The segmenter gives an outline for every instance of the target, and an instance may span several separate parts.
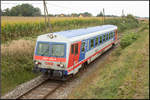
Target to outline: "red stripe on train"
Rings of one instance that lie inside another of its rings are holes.
[[[114,42],[110,43],[110,44],[106,46],[102,49],[92,55],[86,59],[82,61],[71,69],[67,71],[69,72],[76,68],[81,64],[83,63],[92,57],[99,53],[106,48],[112,45]]]
[[[39,56],[34,56],[34,59],[37,60],[52,61],[59,62],[66,62],[66,58],[61,58],[51,57]]]

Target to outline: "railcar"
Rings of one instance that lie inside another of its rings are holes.
[[[117,26],[113,25],[101,25],[103,26],[98,26],[85,28],[72,30],[63,31],[59,32],[55,32],[51,35],[50,33],[38,36],[36,44],[35,49],[34,57],[33,57],[35,65],[34,70],[37,70],[41,72],[46,73],[52,77],[54,76],[62,78],[68,77],[67,76],[76,74],[79,70],[81,68],[86,64],[88,64],[110,48],[117,43]]]

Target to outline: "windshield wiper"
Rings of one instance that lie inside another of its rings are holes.
[[[44,56],[47,52],[49,49],[49,48],[45,50],[44,53],[41,54],[41,56]]]

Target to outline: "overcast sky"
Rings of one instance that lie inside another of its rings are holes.
[[[105,11],[105,14],[108,15],[116,15],[121,16],[122,12],[122,9],[124,9],[124,11],[125,15],[129,14],[133,14],[135,16],[145,17],[149,17],[149,1],[46,1],[49,14],[58,14],[65,13],[63,14],[80,13],[87,12],[92,13],[92,15],[96,16],[104,7]],[[26,3],[32,4],[35,7],[37,7],[41,9],[43,15],[43,2],[41,1],[1,1],[1,8],[2,10],[8,8],[10,8],[19,4]]]

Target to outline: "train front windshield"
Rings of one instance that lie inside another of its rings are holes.
[[[36,55],[42,56],[53,57],[64,57],[65,55],[65,44],[61,44],[57,43],[58,44],[52,43],[38,43],[36,51]]]

